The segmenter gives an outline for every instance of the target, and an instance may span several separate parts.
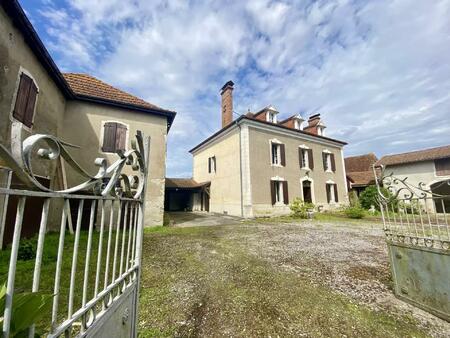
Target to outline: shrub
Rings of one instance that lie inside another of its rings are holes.
[[[376,186],[372,185],[367,187],[359,196],[359,201],[362,208],[366,209],[370,209],[372,205],[378,210],[380,210],[378,199],[378,191]],[[381,187],[381,191],[384,196],[389,197],[389,201],[390,207],[392,204],[396,211],[398,208],[398,201],[392,194],[388,189]]]
[[[363,208],[356,206],[350,206],[346,208],[345,208],[344,212],[347,217],[354,219],[362,219],[364,216],[365,218],[365,211]]]
[[[306,203],[301,199],[297,197],[293,201],[290,206],[290,208],[292,212],[292,216],[296,218],[301,218],[305,219],[308,218],[308,211],[313,211],[314,209],[314,204],[310,203]]]
[[[355,207],[360,207],[361,205],[358,197],[355,191],[350,191],[349,194],[349,198],[350,206]]]
[[[26,241],[21,241],[19,246],[17,259],[20,260],[25,261],[30,260],[35,258],[35,249],[33,244],[29,241],[25,240]]]

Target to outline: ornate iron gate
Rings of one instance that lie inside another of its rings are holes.
[[[39,134],[30,136],[23,141],[20,156],[13,156],[0,144],[0,156],[18,179],[28,186],[27,191],[0,187],[0,195],[17,198],[18,202],[16,211],[7,281],[3,327],[3,337],[10,335],[15,286],[18,282],[15,278],[21,236],[27,200],[33,196],[43,199],[43,204],[37,241],[34,268],[31,291],[39,291],[43,266],[43,255],[49,221],[59,219],[57,249],[54,253],[56,264],[53,277],[53,301],[51,314],[48,319],[49,337],[93,336],[98,337],[136,337],[138,294],[142,244],[146,183],[148,168],[150,139],[138,132],[129,150],[117,152],[117,161],[108,167],[105,159],[97,158],[94,163],[99,169],[95,176],[90,175],[72,158],[66,149],[69,145],[52,136]],[[84,178],[84,182],[76,186],[58,191],[47,188],[40,183],[33,172],[32,159],[36,157],[54,161],[62,159]],[[68,251],[71,256],[69,268],[64,266],[64,258]],[[29,337],[34,336],[35,327],[29,327]],[[72,236],[70,250],[66,244],[68,236]]]
[[[379,204],[383,222],[388,248],[395,293],[397,297],[436,315],[450,322],[450,228],[449,224],[450,196],[446,194],[439,194],[433,191],[423,183],[415,185],[409,183],[407,177],[400,178],[386,172],[382,166],[375,166],[374,171],[378,192]],[[450,179],[437,184],[438,188],[450,184]]]

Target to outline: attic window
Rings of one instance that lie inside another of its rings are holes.
[[[276,123],[277,123],[277,117],[275,112],[269,111],[268,110],[266,118],[267,122]]]
[[[294,120],[294,128],[298,130],[300,130],[300,124],[299,120],[295,119],[297,120]]]
[[[36,85],[31,77],[22,72],[20,76],[20,80],[19,85],[16,96],[15,106],[12,114],[13,118],[18,121],[23,123],[26,127],[31,128],[33,124],[33,121],[38,91],[38,89]]]

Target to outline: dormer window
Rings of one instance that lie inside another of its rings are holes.
[[[276,112],[270,111],[268,111],[266,117],[267,122],[276,123],[277,123],[277,116]]]
[[[325,136],[325,132],[324,129],[326,129],[322,126],[318,126],[317,131],[318,135],[321,136]]]
[[[300,130],[300,125],[301,127],[300,121],[296,119],[295,121],[294,119],[294,127],[296,130]]]

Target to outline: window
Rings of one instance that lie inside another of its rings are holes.
[[[328,152],[324,152],[322,153],[323,157],[323,165],[324,171],[333,172],[337,171],[336,170],[335,163],[335,159],[334,154]]]
[[[289,204],[288,193],[288,188],[287,181],[271,180],[271,189],[272,201],[272,205],[281,204]]]
[[[294,120],[294,128],[298,130],[300,130],[300,122],[298,120]]]
[[[277,123],[277,120],[276,113],[272,112],[268,111],[270,112],[267,112],[267,116],[266,120],[269,122],[273,123]]]
[[[20,77],[19,86],[17,91],[15,104],[12,116],[13,118],[22,123],[29,128],[32,128],[36,101],[38,92],[38,89],[32,78],[25,74],[26,73],[21,73]]]
[[[312,149],[303,148],[299,148],[299,156],[300,168],[305,169],[311,169],[311,171],[314,167],[313,156]]]
[[[442,159],[439,159],[434,161],[435,164],[436,176],[445,176],[450,175],[450,158],[446,158]]]
[[[327,183],[326,186],[327,202],[330,203],[336,203],[338,202],[338,198],[337,185],[334,183]]]
[[[216,158],[214,155],[213,157],[209,157],[208,160],[208,173],[215,173],[216,171]]]
[[[104,125],[103,135],[103,139],[102,152],[115,153],[118,151],[125,151],[126,145],[127,127],[123,124],[116,122],[106,122]]]
[[[271,142],[271,163],[272,165],[285,166],[285,145],[280,143],[275,142]]]

